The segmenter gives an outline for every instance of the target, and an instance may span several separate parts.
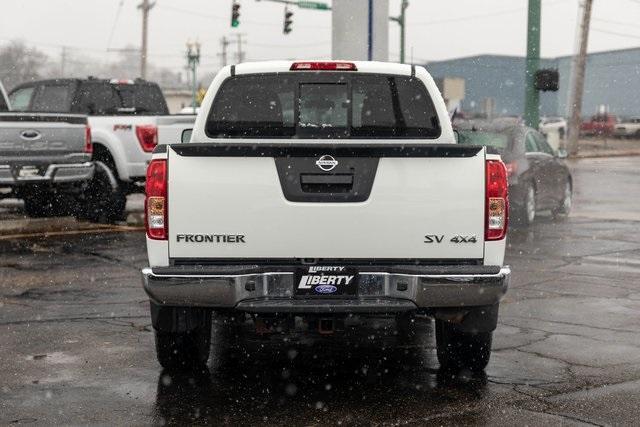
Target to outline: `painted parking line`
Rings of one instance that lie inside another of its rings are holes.
[[[70,230],[58,231],[50,231],[4,235],[0,235],[0,240],[24,239],[29,238],[59,236],[71,235],[90,234],[116,233],[119,232],[141,232],[145,230],[145,228],[140,226],[110,226],[106,227]]]

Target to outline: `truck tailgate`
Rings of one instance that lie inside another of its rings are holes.
[[[5,160],[25,161],[42,157],[52,160],[57,157],[61,159],[68,155],[84,153],[85,147],[85,133],[87,120],[86,116],[56,114],[2,113],[0,117],[0,159]]]
[[[236,258],[275,259],[309,258],[338,259],[438,260],[481,259],[484,253],[485,189],[485,150],[477,147],[443,146],[423,146],[418,149],[360,147],[356,150],[314,147],[310,150],[291,148],[253,150],[204,144],[186,144],[168,148],[168,202],[169,257],[173,259],[232,259]]]

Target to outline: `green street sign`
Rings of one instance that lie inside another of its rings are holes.
[[[330,10],[329,4],[325,3],[309,1],[298,1],[297,6],[301,8],[313,9],[320,10]]]

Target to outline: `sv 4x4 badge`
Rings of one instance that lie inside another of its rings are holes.
[[[455,235],[449,239],[449,242],[458,244],[463,243],[477,243],[477,238],[475,235],[465,236],[459,235]],[[436,243],[434,244],[439,244],[443,242],[445,238],[445,235],[424,235],[424,243],[431,244]]]

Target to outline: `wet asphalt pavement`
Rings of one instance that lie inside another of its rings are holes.
[[[410,424],[575,425],[588,424],[637,425],[640,408],[640,157],[584,160],[573,163],[576,192],[574,212],[568,220],[556,223],[542,216],[530,230],[511,233],[507,259],[513,270],[512,286],[501,307],[499,326],[494,335],[494,353],[485,375],[439,373],[431,322],[419,321],[419,338],[408,342],[397,338],[393,322],[379,320],[339,336],[316,338],[295,335],[259,338],[245,330],[238,338],[225,327],[215,327],[213,353],[206,372],[180,375],[163,372],[156,362],[147,301],[140,284],[139,270],[147,263],[143,232],[128,229],[34,237],[0,238],[0,424],[147,424],[151,423],[268,424]]]

